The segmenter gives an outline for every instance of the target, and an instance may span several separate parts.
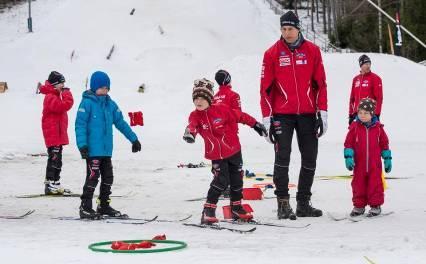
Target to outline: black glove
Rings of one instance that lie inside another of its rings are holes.
[[[79,149],[82,159],[88,159],[89,155],[89,150],[87,146],[84,146]]]
[[[323,121],[320,113],[319,111],[317,114],[317,117],[315,123],[315,130],[313,131],[317,131],[317,136],[318,138],[322,136],[324,131],[323,125]]]
[[[258,122],[256,122],[256,123],[252,128],[261,136],[267,137],[268,135],[268,133],[264,125]]]
[[[140,140],[135,140],[132,144],[132,152],[135,153],[141,151],[141,145],[139,141]]]
[[[188,129],[185,129],[185,134],[184,132],[183,139],[188,143],[194,143],[195,141],[195,136],[191,133],[190,132]]]
[[[348,117],[349,121],[349,125],[351,125],[351,124],[354,120],[356,116],[357,115],[349,115],[349,119]]]

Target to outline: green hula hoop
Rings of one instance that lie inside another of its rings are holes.
[[[100,246],[110,245],[115,241],[109,241],[94,243],[89,245],[88,248],[93,251],[98,252],[105,252],[134,254],[135,253],[156,253],[161,252],[172,251],[182,249],[187,247],[186,243],[182,241],[166,240],[145,240],[141,239],[143,240],[122,240],[122,242],[129,243],[138,243],[142,241],[149,241],[155,243],[170,244],[177,245],[173,247],[172,247],[157,249],[132,250],[117,250],[109,249],[97,248]]]

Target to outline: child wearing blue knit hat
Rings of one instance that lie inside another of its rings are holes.
[[[110,200],[111,188],[113,181],[113,172],[111,159],[113,147],[113,137],[112,124],[132,143],[132,152],[137,152],[141,150],[141,145],[137,137],[123,117],[122,113],[116,103],[112,100],[108,94],[110,87],[110,78],[105,72],[97,71],[92,74],[90,81],[90,89],[83,93],[82,100],[79,106],[75,123],[76,141],[82,158],[86,160],[87,174],[81,197],[81,205],[79,210],[80,218],[85,219],[100,219],[104,215],[111,217],[128,217],[110,206]],[[95,212],[92,207],[92,201],[95,189],[98,183],[99,178],[101,178],[99,201],[98,206]]]

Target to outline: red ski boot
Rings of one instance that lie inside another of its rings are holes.
[[[245,210],[241,203],[241,201],[234,201],[232,202],[231,203],[231,207],[232,217],[234,220],[249,221],[253,219],[253,215]]]
[[[205,224],[210,225],[218,222],[218,220],[215,215],[215,213],[217,206],[218,205],[210,203],[206,203],[205,202],[203,212],[202,210],[201,224]]]

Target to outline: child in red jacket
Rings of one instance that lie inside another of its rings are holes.
[[[212,104],[222,104],[226,105],[230,108],[242,111],[241,106],[240,97],[238,93],[232,90],[231,81],[231,75],[225,70],[218,70],[215,75],[215,79],[219,86],[219,91],[214,95]],[[222,195],[226,198],[230,198],[230,188],[231,187],[227,186]]]
[[[240,111],[242,111],[241,106],[240,97],[238,93],[232,90],[231,81],[231,76],[227,71],[223,70],[219,70],[215,75],[215,79],[219,86],[219,91],[214,95],[213,100],[213,104],[216,104],[220,103],[224,104],[228,106],[232,109],[236,109]]]
[[[60,174],[62,166],[62,155],[63,145],[68,145],[69,141],[67,132],[68,126],[68,118],[67,113],[71,108],[73,104],[73,96],[69,89],[64,86],[65,79],[63,75],[56,71],[52,71],[44,85],[41,85],[39,89],[41,94],[45,94],[43,105],[42,126],[43,134],[48,153],[48,158],[46,170],[45,187],[45,194],[52,195],[62,194],[65,192],[71,192],[68,190],[63,188],[60,183]]]
[[[213,99],[213,83],[206,79],[195,80],[192,96],[196,109],[190,114],[189,123],[182,138],[189,143],[194,143],[196,135],[199,134],[203,137],[205,148],[205,158],[212,161],[212,171],[215,177],[211,182],[202,214],[201,224],[210,224],[219,222],[215,215],[216,205],[221,194],[230,183],[231,189],[230,196],[232,217],[235,219],[249,220],[253,217],[243,209],[241,204],[243,183],[243,179],[241,148],[238,135],[238,123],[242,123],[250,126],[261,136],[266,136],[267,132],[264,126],[249,115],[238,110],[232,109],[222,104],[211,104]]]
[[[382,125],[374,114],[376,107],[376,103],[373,99],[365,98],[360,101],[358,108],[358,114],[355,120],[350,126],[344,145],[344,154],[346,166],[348,170],[354,170],[354,174],[351,185],[352,185],[353,197],[352,199],[354,207],[350,215],[357,216],[364,214],[366,205],[369,205],[371,208],[367,216],[375,216],[381,214],[381,206],[384,202],[384,190],[381,176],[382,172],[381,156],[384,160],[385,173],[389,173],[392,168],[392,156],[390,151],[388,138]]]

